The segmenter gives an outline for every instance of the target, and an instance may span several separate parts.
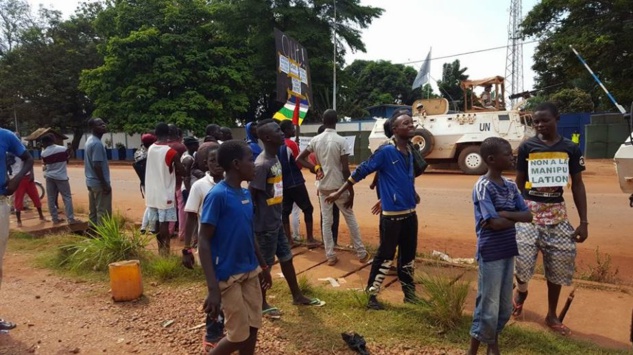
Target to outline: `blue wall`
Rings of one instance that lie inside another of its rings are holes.
[[[576,131],[580,133],[580,142],[579,146],[582,152],[586,151],[585,150],[585,131],[584,126],[590,123],[590,113],[570,113],[566,114],[562,114],[558,126],[558,132],[564,137],[571,139],[572,134]]]

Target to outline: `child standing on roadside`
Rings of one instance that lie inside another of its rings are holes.
[[[231,354],[237,351],[241,354],[254,354],[258,331],[262,323],[262,299],[260,282],[263,289],[268,289],[272,284],[270,273],[254,239],[253,227],[253,204],[249,191],[240,187],[243,181],[251,181],[254,177],[254,165],[251,151],[245,142],[233,140],[221,145],[217,154],[219,163],[226,173],[225,180],[218,183],[205,197],[200,218],[199,247],[200,261],[207,281],[208,295],[204,303],[204,311],[212,318],[216,318],[220,311],[220,304],[225,317],[226,337],[220,341],[210,354]]]
[[[512,289],[515,257],[518,253],[515,222],[530,222],[532,217],[516,184],[501,175],[504,170],[511,168],[513,160],[512,147],[505,139],[492,137],[483,141],[479,152],[488,166],[488,173],[480,177],[474,187],[472,196],[473,200],[477,235],[478,289],[471,331],[471,343],[467,354],[476,354],[481,342],[488,344],[488,354],[499,354],[498,336],[511,316],[512,310]]]

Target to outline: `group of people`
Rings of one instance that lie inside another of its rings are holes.
[[[55,137],[51,134],[46,134],[38,139],[43,149],[41,153],[42,167],[45,179],[45,187],[48,194],[47,202],[52,221],[56,225],[66,222],[70,224],[82,223],[74,217],[74,212],[69,179],[67,171],[67,164],[70,157],[68,149],[55,143]],[[18,186],[13,196],[13,207],[18,227],[22,227],[22,212],[25,208],[24,202],[27,195],[38,212],[40,221],[50,222],[43,214],[42,203],[35,181],[35,175],[32,165],[25,175],[20,178]],[[20,156],[7,152],[5,160],[6,172],[9,178],[15,178],[23,168],[24,162]],[[61,195],[67,220],[59,216],[58,196]]]
[[[418,236],[418,218],[415,210],[421,199],[415,187],[415,178],[424,172],[426,163],[410,140],[414,131],[414,123],[408,110],[397,110],[384,126],[388,140],[350,173],[346,141],[336,131],[337,113],[328,109],[323,115],[323,127],[301,153],[292,138],[295,129],[289,121],[278,122],[268,119],[246,125],[247,141],[233,140],[216,125],[208,125],[203,143],[192,137],[184,138],[176,126],[159,123],[153,132],[141,137],[146,150],[138,154],[145,168],[141,184],[147,207],[144,226],[156,232],[160,254],[169,255],[170,223],[179,221],[185,246],[181,253],[185,267],[193,267],[196,244],[200,264],[205,273],[208,292],[204,305],[208,321],[202,345],[213,354],[253,354],[262,317],[281,318],[282,312],[267,301],[266,292],[272,285],[271,271],[276,257],[296,306],[324,306],[324,301],[303,295],[298,285],[291,249],[293,242],[288,218],[295,204],[304,212],[307,246],[318,245],[313,233],[313,209],[301,170],[305,168],[315,175],[321,214],[322,239],[328,266],[337,264],[332,227],[335,206],[346,219],[355,253],[361,263],[368,263],[372,258],[364,247],[353,211],[354,185],[373,173],[378,200],[373,212],[379,214],[380,244],[371,264],[366,290],[370,294],[367,309],[380,310],[385,308],[377,297],[383,282],[395,259],[405,302],[418,303],[413,275]],[[523,142],[519,148],[516,181],[503,177],[502,172],[510,168],[514,160],[510,144],[502,138],[488,138],[481,144],[480,151],[489,171],[477,181],[472,192],[479,268],[478,290],[471,332],[470,354],[476,354],[481,341],[488,345],[489,353],[499,353],[498,336],[511,316],[521,315],[528,295],[528,283],[533,274],[538,250],[543,253],[548,290],[548,312],[544,323],[563,336],[571,332],[558,318],[556,311],[562,285],[569,285],[572,280],[577,243],[583,242],[588,236],[586,195],[582,177],[584,159],[577,145],[559,135],[557,130],[558,112],[553,104],[543,103],[535,109],[533,123],[538,135]],[[86,143],[86,181],[90,195],[90,218],[95,224],[105,214],[111,213],[111,189],[108,165],[100,138],[107,129],[103,120],[96,118],[89,121],[92,132]],[[0,129],[0,154],[12,153],[23,161],[9,180],[0,165],[0,201],[6,201],[32,169],[33,160],[13,133]],[[539,172],[532,167],[552,158],[568,168],[572,193],[581,223],[576,229],[569,222],[563,197],[564,185],[537,182],[533,175]],[[62,152],[52,149],[45,161],[51,179],[64,181],[65,175],[58,175]],[[4,254],[8,237],[8,206],[3,202],[0,206],[0,257]],[[11,329],[15,324],[0,319],[0,330]],[[66,186],[62,183],[55,189],[65,192]]]

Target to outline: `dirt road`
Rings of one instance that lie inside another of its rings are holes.
[[[445,252],[453,257],[474,257],[476,237],[475,238],[471,193],[473,185],[478,177],[446,172],[429,172],[416,180],[417,191],[423,197],[418,209],[420,225],[418,251],[428,253],[434,250]],[[633,242],[630,238],[633,230],[633,209],[629,208],[627,196],[620,192],[613,163],[607,160],[587,161],[587,170],[584,174],[588,197],[590,229],[589,239],[578,247],[578,267],[581,272],[589,265],[594,265],[596,248],[612,257],[613,266],[620,270],[618,275],[623,282],[633,285],[633,273],[625,271],[633,269]],[[131,166],[112,166],[111,171],[114,197],[113,208],[139,222],[144,211],[144,202],[139,191],[138,180]],[[378,245],[378,218],[370,213],[370,209],[376,200],[375,192],[369,189],[370,178],[356,185],[355,212],[360,224],[363,238],[368,243]],[[87,211],[87,194],[82,166],[72,166],[69,170],[75,204]],[[307,187],[313,197],[312,201],[315,207],[315,218],[318,222],[318,205],[312,174],[306,171]],[[575,224],[579,221],[570,190],[566,190],[565,195],[568,202],[570,219]],[[349,240],[345,223],[341,221],[342,242]],[[36,174],[41,176],[40,170]]]

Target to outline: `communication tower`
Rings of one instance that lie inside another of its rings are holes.
[[[511,0],[508,30],[508,38],[506,64],[505,76],[506,82],[506,93],[513,94],[525,91],[524,90],[523,85],[523,58],[522,47],[523,45],[519,27],[522,20],[522,0]],[[516,104],[517,98],[510,101],[512,105]]]

